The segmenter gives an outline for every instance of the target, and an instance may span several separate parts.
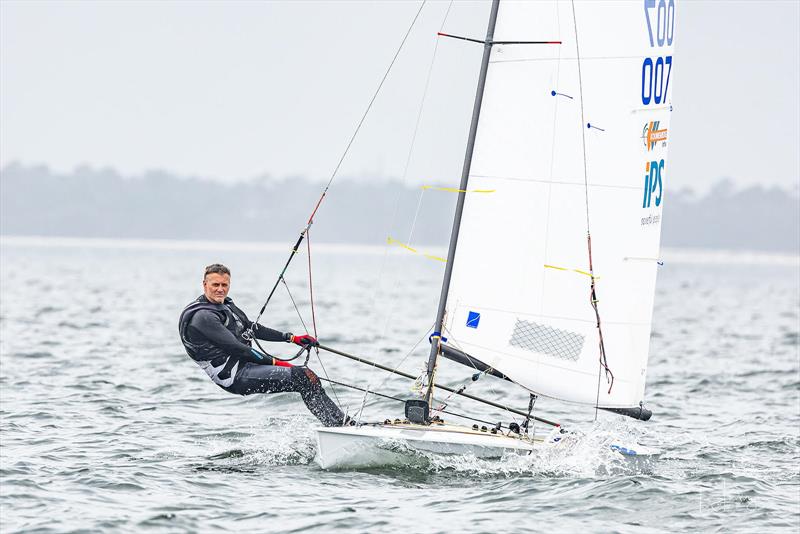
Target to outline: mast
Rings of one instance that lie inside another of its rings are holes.
[[[434,385],[434,375],[441,343],[441,333],[444,328],[444,318],[458,237],[465,199],[483,96],[491,51],[499,4],[499,0],[493,0],[488,25],[478,83],[476,93],[461,179],[449,246],[445,271],[434,330],[431,340],[431,349],[427,366],[428,383],[425,398],[429,406],[432,402]]]

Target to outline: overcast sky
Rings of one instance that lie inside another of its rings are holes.
[[[139,174],[151,168],[230,181],[261,176],[327,179],[420,2],[389,2],[21,2],[2,0],[0,7],[0,163],[46,164],[63,172],[82,164],[113,167],[125,174]],[[682,1],[678,4],[670,154],[673,185],[703,191],[724,176],[742,185],[758,183],[796,187],[800,165],[800,1]],[[402,175],[428,68],[448,2],[434,1],[426,5],[417,26],[341,172],[369,179]],[[446,39],[440,43],[408,180],[412,183],[457,181],[463,152],[482,47]],[[454,3],[444,31],[483,37],[489,1]]]

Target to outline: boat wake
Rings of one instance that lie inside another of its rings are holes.
[[[476,475],[495,477],[517,477],[524,476],[566,478],[587,478],[618,475],[651,474],[658,462],[657,457],[629,457],[619,452],[615,446],[634,448],[640,443],[657,441],[651,436],[646,436],[640,425],[621,419],[597,421],[590,427],[563,434],[557,443],[543,445],[531,455],[508,454],[498,459],[479,458],[473,455],[446,455],[418,450],[401,441],[386,441],[380,445],[381,451],[386,453],[386,465],[363,468],[347,468],[351,470],[402,472],[410,470],[442,475]],[[236,435],[210,436],[199,441],[195,451],[182,450],[180,456],[192,456],[196,468],[200,470],[225,471],[256,471],[266,466],[303,466],[313,464],[316,452],[314,424],[309,424],[309,417],[297,416],[282,418],[271,418]]]

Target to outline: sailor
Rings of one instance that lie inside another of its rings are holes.
[[[230,270],[222,264],[213,264],[206,267],[203,280],[204,294],[186,306],[179,319],[179,333],[188,355],[206,372],[213,382],[229,392],[241,395],[260,393],[299,392],[309,411],[326,426],[343,425],[344,415],[324,391],[316,374],[306,366],[295,366],[253,349],[246,333],[252,330],[252,335],[260,340],[275,342],[290,342],[306,348],[318,345],[317,340],[308,334],[296,335],[285,333],[251,322],[227,295],[230,288]]]

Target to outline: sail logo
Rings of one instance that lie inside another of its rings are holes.
[[[651,121],[645,124],[642,134],[642,139],[647,151],[651,151],[658,145],[662,147],[666,146],[668,132],[667,128],[659,129],[660,121]]]
[[[480,313],[472,311],[469,311],[466,323],[466,327],[473,328],[477,329],[480,321]]]
[[[646,168],[644,188],[644,194],[642,208],[650,208],[652,202],[657,208],[661,204],[663,189],[663,172],[665,164],[664,159],[657,161],[651,161],[646,163]]]

